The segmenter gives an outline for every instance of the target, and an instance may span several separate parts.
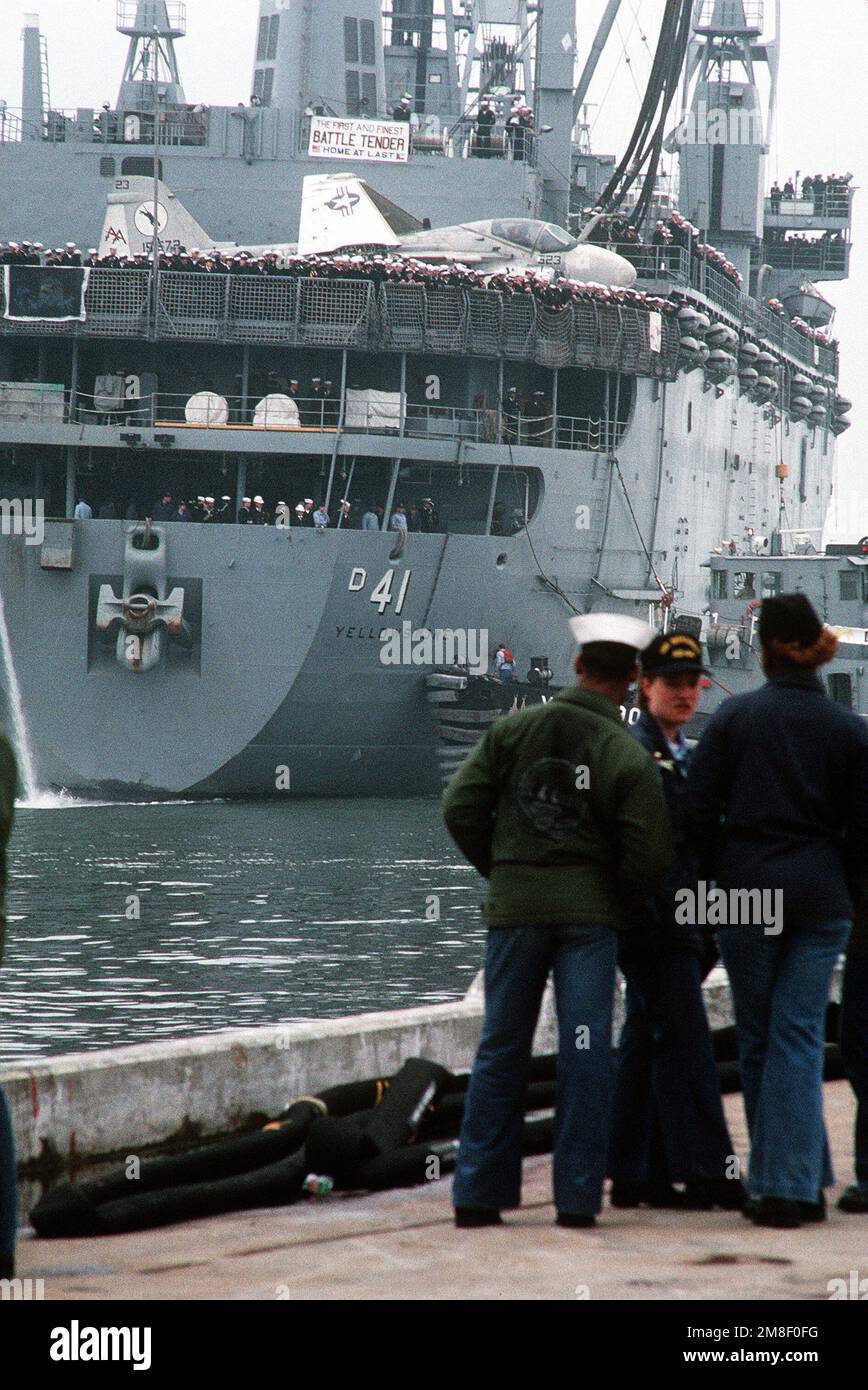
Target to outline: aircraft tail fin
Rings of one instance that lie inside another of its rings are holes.
[[[140,175],[115,180],[112,191],[108,194],[106,212],[98,249],[101,256],[112,254],[123,256],[150,255],[153,247],[154,229],[154,187],[152,179]],[[166,184],[159,182],[157,204],[157,232],[159,249],[173,255],[182,247],[206,249],[215,245],[214,241],[189,212]]]
[[[325,254],[348,247],[366,245],[396,246],[403,236],[422,229],[423,223],[369,186],[365,181],[351,174],[307,175],[303,181],[302,203],[299,230],[298,251],[300,255]]]

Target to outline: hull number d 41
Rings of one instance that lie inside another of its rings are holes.
[[[410,569],[404,571],[399,584],[395,584],[397,571],[390,568],[373,587],[369,595],[369,601],[378,607],[380,615],[384,614],[387,608],[394,604],[394,614],[399,615],[403,609],[411,576]],[[348,587],[349,592],[365,592],[368,581],[367,572],[364,568],[356,567],[351,572]]]

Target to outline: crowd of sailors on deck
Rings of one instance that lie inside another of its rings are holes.
[[[668,267],[681,260],[680,252],[686,252],[689,257],[692,271],[703,262],[740,289],[742,285],[742,276],[735,266],[715,247],[700,240],[701,230],[677,212],[673,212],[669,218],[657,221],[651,244],[658,251],[661,266]],[[678,254],[677,258],[666,254],[669,248],[673,248]]]
[[[332,527],[380,531],[438,533],[445,530],[438,508],[431,497],[423,498],[419,504],[399,502],[393,505],[387,529],[384,523],[385,509],[374,501],[365,505],[343,498],[332,509],[325,500],[317,502],[307,496],[292,507],[284,500],[278,500],[272,509],[261,494],[243,497],[241,506],[236,510],[230,496],[201,495],[185,498],[167,489],[148,514],[157,522],[187,522],[323,529]],[[131,498],[122,514],[113,499],[108,499],[96,510],[98,520],[143,520],[144,516],[135,499]],[[86,497],[81,496],[75,505],[74,516],[76,520],[91,520],[95,514]]]
[[[635,289],[555,278],[547,268],[500,271],[490,275],[458,263],[443,266],[428,264],[412,258],[387,255],[337,254],[330,256],[280,256],[275,250],[259,257],[247,252],[203,252],[195,248],[160,257],[161,269],[211,274],[258,275],[327,280],[368,279],[374,283],[421,285],[429,292],[447,288],[494,289],[506,296],[529,295],[548,308],[562,308],[584,301],[630,305],[674,313],[677,305]],[[72,242],[65,250],[45,253],[33,243],[0,245],[0,264],[36,264],[146,270],[151,266],[150,256],[123,257],[113,254],[101,257],[93,249],[84,256]]]
[[[819,262],[834,261],[837,249],[843,266],[845,239],[841,231],[827,230],[813,237],[800,233],[773,228],[768,228],[765,233],[765,240],[778,248],[783,247],[791,253],[794,266],[802,265],[806,267],[817,266]]]
[[[832,336],[826,328],[815,328],[798,316],[793,316],[789,321],[789,325],[801,334],[822,346],[832,348],[837,352],[839,341]],[[783,302],[773,296],[766,301],[766,307],[778,317],[784,320],[788,318]]]
[[[797,180],[788,177],[782,188],[776,180],[772,185],[769,193],[773,213],[780,212],[781,201],[812,201],[816,215],[831,215],[846,213],[853,174],[848,172],[842,175],[806,175],[799,186]]]
[[[636,228],[629,224],[625,219],[614,216],[600,216],[591,229],[587,238],[589,242],[609,246],[633,264],[640,270],[643,266],[643,258],[648,251]]]

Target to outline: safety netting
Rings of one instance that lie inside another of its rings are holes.
[[[299,283],[298,312],[298,341],[302,344],[316,346],[368,346],[371,333],[374,306],[373,285],[370,281],[333,281],[322,279],[301,279]]]
[[[478,354],[495,356],[499,353],[502,333],[503,301],[499,292],[492,290],[472,289],[467,291],[468,307],[468,333],[467,342],[468,350]]]
[[[574,320],[570,305],[555,307],[542,304],[537,307],[535,360],[538,364],[551,368],[556,368],[568,365],[572,359],[574,328]]]
[[[112,336],[128,336],[132,332],[141,332],[146,329],[150,300],[150,276],[147,270],[132,271],[118,269],[91,274],[86,298],[87,322],[91,332]]]
[[[400,351],[423,351],[425,346],[426,304],[425,289],[420,285],[393,283],[385,283],[380,286],[379,299],[380,321],[385,346]]]
[[[162,335],[173,337],[188,337],[214,340],[224,338],[228,308],[229,276],[218,273],[161,272],[159,283],[158,328]]]
[[[462,353],[466,350],[467,302],[466,293],[460,288],[433,285],[426,292],[426,314],[425,343],[428,350],[445,353]]]
[[[297,334],[298,282],[295,278],[241,275],[230,277],[228,316],[228,331],[234,340],[251,343],[294,342]]]
[[[536,302],[531,294],[517,294],[504,298],[501,349],[504,355],[511,358],[533,358],[536,334]]]

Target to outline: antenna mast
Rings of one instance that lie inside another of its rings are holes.
[[[117,0],[116,28],[130,40],[117,106],[118,111],[149,111],[153,108],[155,83],[166,107],[186,104],[173,42],[186,34],[186,5],[172,0]]]

